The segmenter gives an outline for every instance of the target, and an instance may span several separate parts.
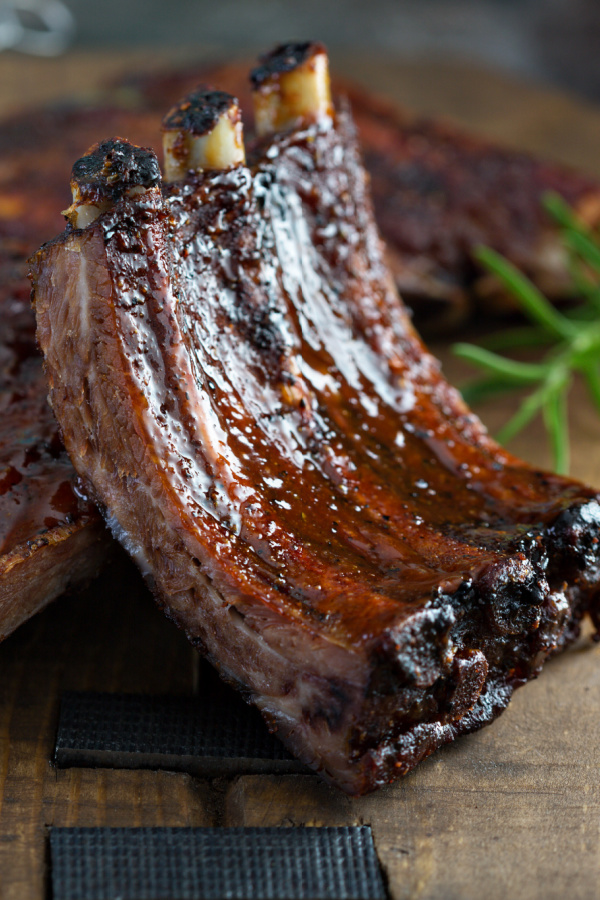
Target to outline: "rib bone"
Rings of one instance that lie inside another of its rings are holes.
[[[214,170],[230,168],[245,163],[242,122],[237,100],[227,93],[203,88],[189,95],[169,112],[162,123],[165,179],[169,183],[182,180],[190,170],[201,171],[208,169]]]
[[[113,138],[94,145],[73,166],[71,184],[73,203],[63,214],[74,228],[85,228],[97,219],[99,215],[107,211],[122,197],[139,197],[149,191],[158,192],[161,178],[157,160],[153,151],[133,145],[119,138]]]
[[[261,65],[252,71],[251,76],[254,92],[254,107],[257,132],[260,136],[288,129],[300,119],[312,121],[331,116],[333,111],[331,96],[327,52],[321,43],[296,43],[283,45],[261,58]]]

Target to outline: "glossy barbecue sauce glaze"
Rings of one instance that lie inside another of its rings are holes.
[[[516,627],[536,628],[543,599],[555,578],[545,550],[546,532],[565,508],[587,505],[587,515],[600,516],[593,491],[567,479],[533,470],[498,447],[445,381],[413,331],[384,267],[351,121],[344,111],[334,119],[257,144],[249,167],[192,176],[137,204],[122,205],[99,220],[119,311],[123,347],[146,398],[141,412],[157,469],[178,493],[189,515],[189,527],[220,529],[212,551],[234,579],[251,568],[294,614],[315,621],[340,642],[369,645],[385,626],[476,582],[484,600],[509,585],[521,604]],[[578,563],[567,546],[560,560],[560,582]]]

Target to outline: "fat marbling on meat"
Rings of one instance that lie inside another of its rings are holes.
[[[443,743],[489,722],[506,707],[514,688],[536,675],[545,659],[574,639],[586,610],[597,617],[599,495],[581,483],[530,467],[498,446],[448,383],[416,334],[385,264],[350,113],[330,105],[326,52],[318,43],[282,46],[264,58],[252,77],[259,135],[246,160],[236,99],[211,89],[199,89],[169,113],[164,122],[165,184],[154,153],[116,138],[99,143],[74,165],[70,226],[32,259],[34,301],[52,403],[75,469],[94,492],[110,527],[144,572],[160,604],[226,678],[254,702],[293,753],[352,795],[367,792],[406,772]]]

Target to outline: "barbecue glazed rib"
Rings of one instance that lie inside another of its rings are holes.
[[[74,165],[70,227],[32,259],[34,300],[52,403],[74,466],[94,491],[112,529],[144,572],[159,602],[224,676],[257,705],[291,751],[348,792],[360,795],[406,772],[441,744],[491,721],[507,704],[514,688],[536,675],[545,659],[571,641],[586,610],[597,616],[599,503],[597,493],[577,482],[533,469],[498,447],[444,379],[414,332],[385,266],[350,113],[330,107],[325,54],[320,45],[293,45],[271,53],[252,75],[261,136],[245,163],[236,101],[221,92],[198,90],[165,119],[165,170],[178,180],[162,185],[155,154],[117,139],[102,142]]]

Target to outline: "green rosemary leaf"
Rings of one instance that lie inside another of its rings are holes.
[[[544,404],[547,393],[546,385],[531,393],[522,403],[514,415],[502,428],[496,435],[498,442],[502,444],[507,444],[534,418]]]
[[[561,355],[561,361],[567,364],[572,370],[584,371],[600,359],[600,321],[582,323],[578,333]]]
[[[567,386],[553,391],[547,397],[543,405],[544,422],[551,442],[555,470],[560,474],[568,474],[569,466],[569,435],[567,401]]]
[[[526,276],[521,273],[516,267],[494,251],[486,247],[479,247],[475,252],[476,257],[485,267],[499,278],[508,290],[520,304],[523,311],[533,322],[539,324],[553,336],[564,339],[569,339],[574,333],[574,325],[556,310]]]
[[[564,238],[567,247],[580,257],[583,262],[587,263],[590,268],[600,276],[600,247],[587,235],[579,231],[570,230],[565,233]]]
[[[543,364],[536,364],[517,361],[504,357],[478,346],[467,343],[456,343],[452,348],[455,355],[477,366],[494,375],[498,375],[510,380],[515,384],[526,384],[535,382],[545,378],[548,374],[548,366]]]
[[[585,302],[581,305],[579,305],[570,310],[565,310],[564,315],[572,319],[592,319],[597,318],[600,311],[600,283],[591,279],[579,260],[572,256],[570,261],[569,272],[573,286],[577,294],[583,298]]]
[[[598,241],[598,235],[593,233],[582,221],[578,219],[565,201],[556,193],[547,193],[543,199],[544,206],[561,227],[563,243],[570,252],[570,272],[576,292],[594,307],[594,314],[600,310],[600,245]],[[580,312],[585,313],[587,309],[580,307]],[[590,268],[595,277],[590,278]]]
[[[497,440],[502,444],[507,443],[527,425],[544,406],[553,395],[567,390],[570,380],[570,373],[566,366],[560,361],[556,361],[554,365],[550,370],[545,380],[531,393],[526,397],[515,414],[497,434]]]
[[[563,229],[581,231],[582,226],[575,216],[571,207],[564,200],[560,195],[554,192],[549,191],[544,194],[542,200],[545,208],[555,220]]]
[[[595,364],[591,364],[584,370],[584,375],[589,391],[594,402],[600,411],[600,367],[596,362]]]

